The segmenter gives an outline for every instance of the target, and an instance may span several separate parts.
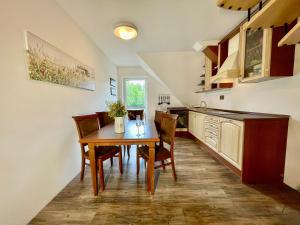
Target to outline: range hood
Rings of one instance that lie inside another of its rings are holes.
[[[215,76],[211,77],[211,82],[214,83],[231,83],[235,80],[234,79],[239,77],[240,75],[239,60],[239,56],[238,51],[236,51],[227,57],[227,58],[221,67],[218,71],[218,72]]]

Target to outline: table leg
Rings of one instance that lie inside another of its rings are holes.
[[[94,195],[96,196],[98,193],[98,189],[97,172],[96,164],[95,153],[95,145],[93,144],[88,144],[89,150],[89,154],[90,164],[91,174],[93,186]]]
[[[149,143],[149,158],[147,167],[148,171],[148,177],[147,175],[148,185],[148,191],[152,193],[150,194],[154,194],[155,188],[155,176],[154,171],[155,153],[155,143]]]

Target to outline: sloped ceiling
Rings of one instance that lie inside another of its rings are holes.
[[[245,12],[234,12],[222,9],[216,6],[215,0],[56,0],[59,4],[76,22],[90,37],[107,56],[118,66],[135,66],[139,65],[139,61],[136,52],[154,52],[191,51],[193,46],[196,41],[214,40],[221,38],[239,23],[246,16]],[[137,39],[130,41],[123,41],[117,38],[113,34],[114,26],[121,22],[130,22],[136,25],[139,31],[139,35]]]
[[[167,84],[168,87],[184,105],[193,104],[197,104],[198,95],[194,94],[196,86],[200,79],[200,76],[203,72],[204,59],[202,55],[198,53],[194,52],[165,52],[161,53],[139,53],[139,55],[144,62],[150,67],[155,74],[159,75],[159,79],[165,84]]]

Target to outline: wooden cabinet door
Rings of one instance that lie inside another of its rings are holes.
[[[257,82],[262,81],[266,79],[270,76],[270,68],[272,37],[272,28],[261,30],[249,30],[245,31],[242,25],[240,35],[240,57],[241,63],[240,61],[241,82]]]
[[[190,133],[194,135],[195,133],[195,112],[190,111],[189,114],[189,125],[188,129]]]
[[[240,169],[241,169],[242,150],[243,144],[242,142],[243,138],[243,123],[239,121],[228,120],[223,118],[220,124],[220,149],[219,147],[220,154],[235,166]]]
[[[202,141],[204,136],[204,117],[205,117],[204,115],[200,113],[196,113],[195,122],[195,136]]]

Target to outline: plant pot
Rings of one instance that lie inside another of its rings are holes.
[[[115,117],[115,124],[114,122],[115,133],[124,133],[125,131],[124,121],[124,117]]]

